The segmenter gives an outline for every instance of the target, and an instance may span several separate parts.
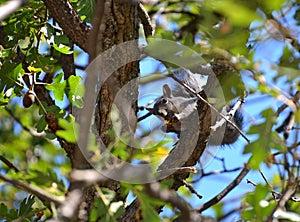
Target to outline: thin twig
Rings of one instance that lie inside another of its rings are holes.
[[[261,170],[259,170],[259,172],[268,186],[271,188],[272,188],[268,181],[267,180],[267,179]]]
[[[281,196],[284,195],[276,191],[272,190],[269,192],[271,192],[273,197],[274,197],[275,200],[277,200],[283,197]],[[298,197],[296,197],[292,196],[288,199],[294,202],[300,202],[300,198]],[[255,188],[257,185],[257,184],[248,179],[247,178],[247,183],[252,184]]]
[[[237,177],[223,190],[217,195],[207,202],[205,203],[196,210],[200,213],[209,208],[220,201],[222,199],[233,189],[237,186],[248,173],[250,170],[247,165],[246,163],[243,169]]]
[[[286,189],[280,197],[279,201],[278,201],[276,206],[273,210],[272,212],[268,217],[266,221],[268,222],[272,222],[274,218],[274,215],[276,211],[282,209],[288,200],[292,200],[292,195],[295,191],[295,189],[293,186],[292,188],[288,185],[287,185]]]
[[[20,170],[15,166],[14,165],[13,163],[12,163],[4,157],[5,156],[0,155],[0,161],[1,161],[7,165],[8,167],[12,169],[16,172],[20,172]]]
[[[191,166],[186,166],[188,167],[173,167],[168,169],[158,170],[157,169],[157,173],[158,177],[161,177],[163,175],[167,175],[171,174],[173,175],[176,171],[176,175],[180,175],[188,173],[197,173],[197,171],[195,167]]]
[[[246,179],[247,183],[252,184],[255,188],[257,185],[257,184],[248,179],[247,180]]]
[[[223,221],[228,221],[228,220],[227,216],[228,217],[234,213],[239,212],[241,212],[242,208],[243,207],[238,207],[231,209],[231,210],[226,213],[225,213],[217,218],[217,222],[218,220],[219,222],[225,220]]]
[[[296,109],[292,107],[294,106],[291,106],[291,103],[287,103],[287,102],[285,103],[278,108],[276,112],[276,116],[277,118],[280,114],[282,112],[290,105],[292,109],[294,110]],[[297,103],[300,99],[300,91],[297,91],[296,93],[291,100],[295,106]],[[289,99],[288,101],[290,101]]]
[[[198,193],[191,184],[186,181],[187,180],[182,180],[183,184],[191,191],[191,193],[195,194],[199,199],[202,199],[204,197]]]
[[[267,179],[261,170],[259,170],[259,171],[265,182],[271,190],[272,195],[274,199],[278,199],[281,195],[281,194],[273,190],[273,188],[269,183]]]
[[[214,159],[216,159],[220,161],[221,161],[223,168],[223,170],[214,170],[207,173],[205,172],[204,171],[203,166],[202,168],[201,163],[199,160],[200,170],[200,176],[201,174],[200,178],[194,180],[190,183],[195,183],[200,181],[202,178],[207,176],[219,174],[226,173],[235,172],[240,170],[244,168],[242,167],[238,167],[231,169],[227,169],[225,164],[225,160],[224,158],[220,158],[216,156],[214,156]],[[208,152],[209,154],[209,151]]]
[[[151,23],[151,20],[149,16],[147,11],[142,4],[143,3],[139,3],[138,6],[138,15],[141,20],[142,25],[143,25],[145,36],[146,38],[150,36],[153,36],[154,32],[154,29]]]
[[[233,172],[235,172],[239,170],[243,169],[243,167],[235,167],[237,168],[230,169],[218,170],[214,170],[210,172],[206,173],[204,173],[201,175],[202,177],[207,176],[219,174]]]
[[[153,114],[150,112],[149,112],[147,113],[146,114],[142,116],[137,119],[137,122],[139,122],[147,118]]]
[[[300,146],[300,142],[297,142],[293,144],[289,146],[288,146],[286,151],[289,152],[296,148],[298,148]],[[278,151],[274,153],[270,155],[275,156],[282,154],[284,153],[280,151]]]
[[[61,205],[64,199],[63,198],[58,198],[49,194],[45,192],[45,190],[35,187],[18,180],[12,179],[4,175],[0,174],[0,179],[1,179],[6,182],[10,183],[14,186],[19,188],[24,191],[32,194],[36,196],[43,201],[48,201],[53,202],[56,206]]]

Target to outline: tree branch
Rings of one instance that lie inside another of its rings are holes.
[[[154,28],[152,27],[151,20],[146,10],[142,4],[140,3],[139,2],[138,9],[138,14],[140,19],[143,26],[144,31],[145,35],[146,38],[153,35],[154,33]]]
[[[28,0],[11,0],[0,6],[0,21],[1,21],[11,14],[13,13],[28,2]]]
[[[66,199],[60,207],[61,215],[61,219],[64,221],[72,221],[76,220],[77,216],[81,201],[82,201],[83,193],[82,185],[81,183],[77,183],[76,188],[69,192],[67,197]]]
[[[199,199],[202,199],[204,197],[198,193],[192,185],[193,184],[188,183],[186,180],[182,180],[183,184],[189,189],[191,193],[195,194]]]
[[[87,40],[91,29],[87,24],[86,22],[81,20],[78,15],[69,1],[65,0],[43,0],[46,6],[52,14],[52,15],[59,25],[64,31],[64,32],[71,40],[85,51],[88,51]]]
[[[15,172],[19,172],[20,170],[15,166],[14,165],[13,163],[12,163],[4,157],[5,156],[0,155],[0,161],[1,161],[5,164],[10,168],[14,170]]]
[[[181,211],[182,215],[182,220],[184,221],[195,222],[200,220],[199,215],[195,212],[190,209],[192,209],[190,205],[178,196],[175,191],[166,190],[162,190],[159,185],[159,183],[154,183],[150,184],[145,184],[146,191],[149,195],[150,196],[161,200],[168,203],[177,208]]]
[[[0,174],[0,179],[1,179],[6,182],[10,183],[14,186],[24,191],[32,194],[36,196],[43,201],[48,201],[52,202],[56,205],[60,205],[62,204],[64,199],[63,198],[58,198],[47,193],[43,190],[39,188],[31,186],[31,185],[25,183],[18,180],[12,179],[4,175]]]
[[[89,57],[90,62],[94,59],[95,59],[97,55],[97,51],[96,47],[98,39],[97,38],[104,12],[104,7],[105,1],[103,0],[97,0],[96,3],[96,7],[93,18],[92,23],[93,27],[89,36],[88,45],[88,51],[90,58]]]
[[[73,169],[69,176],[70,176],[70,181],[73,182],[82,182],[88,185],[101,182],[104,182],[108,180],[108,178],[104,176],[97,171],[93,169],[82,170],[74,169]]]
[[[250,170],[246,164],[243,169],[237,177],[223,190],[217,195],[207,202],[203,204],[203,205],[198,208],[198,212],[200,213],[217,203],[222,199],[234,188],[238,185],[247,174]]]

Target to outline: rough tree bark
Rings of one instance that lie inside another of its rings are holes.
[[[109,0],[101,1],[97,1],[96,13],[93,20],[94,27],[92,31],[85,23],[79,20],[70,3],[63,1],[44,0],[45,4],[56,20],[64,30],[67,36],[75,43],[90,54],[90,60],[94,59],[98,54],[117,45],[127,41],[138,39],[139,17],[138,18],[139,4],[133,1],[115,1]],[[103,85],[99,93],[95,115],[95,122],[102,141],[108,146],[111,140],[107,133],[112,126],[109,116],[116,93],[129,81],[138,77],[139,66],[138,62],[131,62],[117,70]],[[203,123],[198,135],[193,135],[197,137],[197,145],[190,157],[184,164],[184,166],[194,166],[205,149],[208,135],[210,131],[210,109],[204,105],[199,121]],[[92,208],[92,204],[96,197],[96,193],[94,187],[88,187],[85,191],[78,221],[88,221],[89,213]],[[141,216],[138,199],[127,208],[121,221],[140,221]],[[176,190],[184,184],[182,180],[189,176],[189,173],[178,173],[174,172],[169,178],[175,179],[171,189]],[[118,192],[119,184],[117,181],[109,180],[104,184],[99,184]],[[126,108],[136,114],[137,110],[137,103],[132,103]],[[168,159],[160,167],[160,169],[169,168]],[[131,88],[131,95],[138,96],[137,88]],[[130,49],[122,52],[130,57]],[[65,13],[63,17],[59,14],[62,7]],[[71,145],[65,148],[66,150],[75,145]],[[79,188],[80,184],[76,184],[75,189]],[[133,115],[133,123],[137,116]],[[185,144],[184,140],[181,144]],[[77,29],[77,32],[72,31]]]
[[[94,19],[94,29],[92,32],[90,38],[89,47],[90,60],[105,51],[125,42],[138,39],[139,20],[138,17],[138,6],[137,2],[131,1],[117,1],[108,0],[104,1],[98,1],[96,12]],[[112,123],[110,117],[111,111],[115,96],[122,87],[131,80],[138,78],[139,68],[139,61],[131,62],[120,68],[112,74],[102,86],[98,94],[97,105],[95,113],[95,124],[101,139],[105,145],[110,145],[111,139],[108,134],[109,130],[112,129]],[[126,56],[130,58],[132,53],[136,53],[136,49],[138,49],[137,43],[135,49],[126,49],[122,50],[122,55],[114,55],[106,66],[113,66],[114,59],[118,60],[118,56]],[[88,188],[86,192],[85,199],[87,206],[90,206],[96,197],[95,195],[94,188]],[[124,107],[124,109],[129,110],[133,113],[131,121],[136,123],[137,101],[126,105],[129,107]],[[119,188],[119,181],[110,180],[104,185],[117,192]],[[130,88],[131,91],[125,92],[125,94],[130,94],[137,98],[138,90],[137,88]],[[105,69],[105,67],[100,68]]]
[[[91,29],[85,22],[81,21],[69,1],[58,0],[43,0],[46,6],[54,18],[62,28],[67,36],[76,44],[90,54],[90,61],[94,59],[97,55],[114,46],[127,41],[138,39],[138,3],[134,1],[114,1],[110,0],[102,1],[97,1],[96,13],[93,20],[93,33]],[[97,109],[95,113],[95,120],[100,135],[103,142],[108,145],[110,140],[106,132],[111,128],[111,122],[109,116],[114,98],[119,89],[131,80],[138,77],[139,66],[138,62],[132,62],[118,69],[112,76],[103,86],[100,91],[98,96]],[[96,193],[94,187],[89,187],[84,190],[83,200],[81,204],[77,221],[88,221],[89,215],[92,208],[92,204],[96,197]],[[67,143],[63,140],[62,146],[67,152],[72,163],[72,167],[81,169],[90,167],[85,161],[82,161],[83,157],[77,145]],[[110,180],[99,186],[104,186],[116,191],[120,188],[117,181]],[[79,183],[71,183],[68,196],[77,190],[81,190],[83,184]],[[128,104],[129,108],[133,110],[135,114],[137,110],[137,103],[132,104]],[[137,87],[131,93],[137,96]],[[130,55],[131,52],[127,50],[123,53]]]

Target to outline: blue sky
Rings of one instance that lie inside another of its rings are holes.
[[[259,70],[264,74],[268,83],[275,85],[283,90],[287,90],[287,86],[284,78],[273,83],[273,78],[276,73],[277,72],[270,67],[274,63],[278,63],[282,54],[283,48],[287,46],[286,42],[273,39],[269,39],[255,45],[254,61],[262,63]],[[194,207],[198,207],[212,198],[222,190],[238,175],[240,171],[235,172],[209,176],[204,178],[195,184],[197,191],[204,196],[200,201],[195,195],[187,199]],[[245,122],[244,131],[247,131],[251,125],[259,124],[263,120],[260,114],[262,111],[271,107],[274,111],[283,103],[267,95],[257,93],[248,97],[245,104],[243,106],[243,110],[245,117]],[[243,152],[246,143],[241,137],[234,145],[222,147],[217,151],[217,157],[224,158],[227,169],[232,169],[241,166],[248,161],[250,154],[245,155]],[[225,209],[229,210],[232,206],[238,207],[240,203],[239,197],[242,197],[245,193],[250,192],[255,189],[252,184],[247,184],[246,179],[248,179],[256,183],[261,183],[265,184],[265,182],[258,171],[251,171],[240,184],[229,195],[224,198],[225,202],[229,202]],[[141,91],[143,95],[148,93],[152,95],[161,95],[164,81],[155,82],[154,87],[149,84],[149,86],[141,87]],[[141,76],[145,75],[149,73],[157,71],[158,63],[150,59],[141,61]],[[257,82],[245,71],[242,75],[243,80],[247,88],[254,88],[257,86]],[[261,170],[269,180],[277,172],[277,168],[273,166],[269,167],[262,163]],[[207,172],[223,169],[221,162],[218,160],[212,160],[204,170]],[[203,213],[209,215],[213,215],[215,213],[210,209],[209,209]],[[234,214],[226,220],[233,220],[239,218]],[[256,135],[248,135],[249,139],[253,141],[256,139]],[[294,12],[293,9],[287,17],[291,19]],[[167,215],[171,213],[166,208],[164,212]],[[142,100],[141,99],[141,105],[147,103]],[[277,120],[282,121],[282,117]]]

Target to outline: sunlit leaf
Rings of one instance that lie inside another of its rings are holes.
[[[67,94],[68,98],[72,105],[81,108],[83,105],[82,97],[84,96],[84,86],[82,83],[82,78],[79,76],[70,76],[67,80],[68,87]]]
[[[60,101],[62,101],[64,97],[65,90],[67,83],[66,81],[63,81],[63,73],[59,73],[53,80],[53,83],[49,85],[46,85],[45,88],[49,89],[47,90],[52,90],[55,98]]]
[[[65,119],[59,119],[58,123],[60,127],[62,127],[63,130],[58,130],[56,133],[58,136],[63,138],[67,141],[73,143],[75,143],[77,138],[79,127],[75,121],[74,117],[70,117],[70,121],[69,121]]]
[[[60,52],[64,54],[70,54],[73,52],[69,49],[71,48],[67,46],[62,44],[56,45],[58,44],[53,44],[53,46],[52,44],[53,48]]]
[[[281,9],[281,8],[286,1],[287,0],[274,0],[272,1],[261,1],[261,2],[265,7],[265,9],[270,11],[277,10]]]
[[[30,66],[29,65],[28,70],[34,73],[39,72],[43,71],[42,70],[41,68],[36,68],[32,66]]]

